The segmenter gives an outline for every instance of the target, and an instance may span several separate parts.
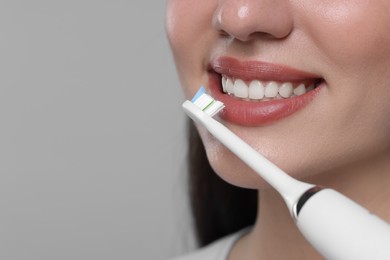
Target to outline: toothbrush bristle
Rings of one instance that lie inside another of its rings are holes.
[[[223,103],[214,99],[214,98],[207,94],[204,88],[205,87],[201,87],[195,95],[191,101],[203,111],[212,117],[222,110],[225,107]]]

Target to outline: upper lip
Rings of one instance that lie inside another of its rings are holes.
[[[292,68],[288,66],[282,65],[259,61],[255,61],[245,60],[245,61],[230,57],[219,57],[212,60],[210,66],[216,73],[228,76],[228,77],[237,78],[248,81],[256,79],[264,81],[294,82],[311,81],[315,81],[320,79],[321,77],[315,74]]]

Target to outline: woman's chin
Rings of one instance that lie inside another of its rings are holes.
[[[265,189],[270,188],[270,185],[253,170],[224,146],[215,140],[211,141],[209,139],[205,146],[208,159],[213,170],[225,181],[235,186],[252,189]],[[280,154],[282,153],[274,154],[270,153],[264,156],[267,158],[281,169],[294,178],[302,180],[319,174],[318,167],[313,165],[313,161],[308,161],[304,158],[300,160],[288,153]],[[295,160],[289,160],[288,158],[294,158]]]
[[[262,178],[245,164],[241,160],[228,151],[225,155],[217,155],[217,159],[215,155],[210,156],[208,152],[209,161],[211,166],[218,176],[222,178],[225,181],[235,186],[251,189],[262,189],[270,187]]]

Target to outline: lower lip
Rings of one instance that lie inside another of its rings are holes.
[[[266,125],[287,117],[293,114],[303,108],[312,101],[322,88],[324,84],[321,84],[311,91],[302,95],[286,99],[281,99],[261,102],[240,100],[222,92],[221,85],[221,79],[219,75],[215,73],[210,73],[209,81],[211,94],[215,99],[225,103],[225,109],[222,110],[219,115],[225,121],[244,126],[261,126]]]

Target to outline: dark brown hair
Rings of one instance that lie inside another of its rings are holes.
[[[195,232],[199,246],[204,246],[224,236],[237,231],[249,225],[253,225],[256,217],[257,207],[257,190],[244,189],[233,186],[222,180],[212,169],[208,161],[203,144],[197,131],[193,123],[189,121],[188,132],[189,141],[188,150],[189,191],[192,214],[194,218]]]

